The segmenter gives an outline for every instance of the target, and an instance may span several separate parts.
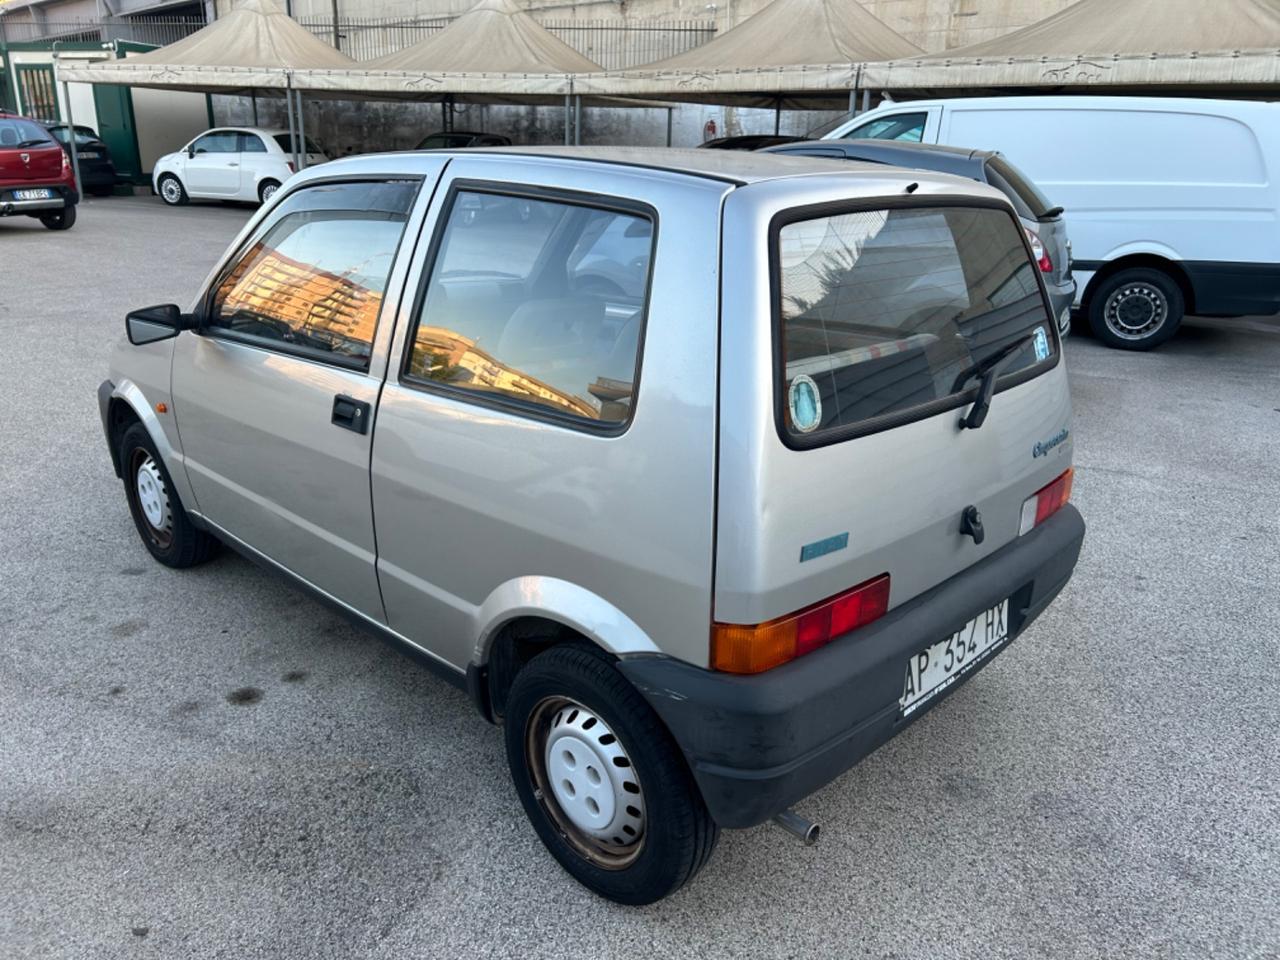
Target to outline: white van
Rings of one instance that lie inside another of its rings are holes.
[[[1113,347],[1148,350],[1172,336],[1185,312],[1205,316],[1271,315],[1280,312],[1280,104],[1177,98],[1055,96],[980,98],[887,103],[836,128],[824,139],[891,139],[1000,150],[1070,217],[1074,273],[1079,284],[1079,305],[1097,336]]]

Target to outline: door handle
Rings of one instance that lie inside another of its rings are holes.
[[[363,435],[368,433],[371,408],[369,403],[360,401],[345,395],[337,395],[334,400],[330,423]]]
[[[230,167],[236,167],[239,165],[238,162],[229,162],[227,165]]]

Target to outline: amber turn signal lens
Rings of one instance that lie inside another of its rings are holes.
[[[890,582],[889,574],[883,574],[838,595],[784,617],[754,625],[712,623],[710,666],[719,671],[741,674],[759,673],[780,665],[821,647],[835,638],[878,619],[887,611]]]

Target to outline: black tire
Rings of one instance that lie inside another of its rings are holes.
[[[175,175],[167,173],[161,176],[157,182],[157,191],[162,200],[170,206],[177,206],[189,203],[189,197],[180,179]]]
[[[719,835],[676,742],[649,705],[603,653],[584,645],[558,645],[535,657],[516,675],[506,702],[504,733],[510,770],[525,811],[544,845],[572,876],[593,892],[618,903],[637,905],[658,901],[686,884],[708,862]],[[634,793],[644,814],[637,840],[616,848],[610,841],[592,841],[569,822],[553,791],[545,786],[547,766],[535,744],[546,744],[550,727],[578,713],[577,706],[596,716],[607,729],[599,741],[617,744],[630,763],[613,763],[635,774]]]
[[[271,179],[262,181],[258,190],[259,202],[264,204],[268,202],[281,185],[278,181]]]
[[[1185,298],[1177,282],[1165,272],[1154,268],[1133,268],[1120,271],[1102,281],[1091,294],[1087,310],[1090,329],[1097,338],[1110,347],[1129,350],[1150,350],[1171,338],[1184,318]]]
[[[39,219],[46,228],[57,231],[70,229],[75,223],[77,218],[76,205],[69,205],[60,210],[40,215]]]
[[[119,449],[120,461],[129,508],[141,539],[154,558],[164,565],[175,568],[186,568],[205,562],[216,552],[218,540],[194,526],[176,494],[169,474],[147,429],[141,423],[134,423],[121,436]],[[163,521],[156,525],[149,519],[141,498],[139,475],[145,468],[150,474],[147,496],[151,505],[162,504]]]

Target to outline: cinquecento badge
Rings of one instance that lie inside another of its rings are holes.
[[[792,379],[788,396],[790,416],[795,429],[803,434],[814,431],[821,421],[822,409],[819,391],[816,384],[811,377],[801,374]]]

